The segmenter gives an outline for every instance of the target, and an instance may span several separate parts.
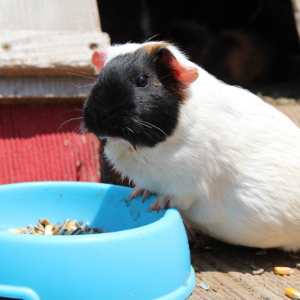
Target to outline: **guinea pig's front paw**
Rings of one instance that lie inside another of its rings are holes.
[[[151,195],[151,192],[149,190],[142,188],[137,185],[136,185],[131,192],[129,196],[129,201],[131,201],[131,200],[136,198],[141,195],[143,195],[143,199],[142,202],[144,203],[147,198]]]
[[[159,197],[154,201],[153,202],[149,208],[149,212],[156,211],[157,211],[157,213],[161,210],[167,209],[175,206],[175,204],[171,196],[168,196],[164,195]]]

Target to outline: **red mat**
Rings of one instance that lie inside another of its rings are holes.
[[[75,181],[83,181],[100,182],[100,168],[99,157],[100,143],[94,136],[88,133],[79,136],[75,131],[82,124],[82,119],[77,119],[82,116],[82,105],[78,104],[47,104],[43,105],[0,105],[0,184],[33,181],[46,181],[50,180]],[[64,122],[74,118],[78,118],[65,124],[59,129]]]

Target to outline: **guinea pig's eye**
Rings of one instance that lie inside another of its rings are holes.
[[[140,76],[137,81],[137,86],[140,87],[145,87],[148,83],[148,77],[144,75],[145,76]]]

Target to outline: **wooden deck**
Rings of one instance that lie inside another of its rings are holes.
[[[292,299],[285,295],[285,289],[291,287],[300,291],[300,271],[296,269],[296,264],[300,262],[300,253],[299,259],[291,258],[288,254],[276,249],[267,250],[266,255],[255,255],[260,249],[233,246],[212,240],[208,248],[199,248],[199,250],[191,250],[191,254],[192,264],[196,272],[196,287],[189,300],[204,299],[202,300],[215,299],[238,299],[249,300],[260,299],[269,300]],[[273,105],[288,116],[300,127],[300,105],[295,101],[287,99],[282,99],[282,101],[272,101]],[[275,275],[273,271],[275,266],[286,266],[294,269],[293,274],[283,276]],[[260,275],[252,275],[254,270],[251,264],[264,269],[264,273]],[[208,291],[198,287],[201,281],[208,283],[210,287]]]
[[[240,299],[247,300],[262,299],[269,300],[290,299],[285,294],[285,288],[292,287],[300,291],[300,271],[295,268],[300,259],[293,259],[288,254],[278,250],[267,250],[267,254],[263,255],[255,255],[260,249],[249,248],[233,246],[220,243],[217,247],[205,250],[191,251],[192,264],[196,272],[196,287],[192,295],[188,298],[189,300],[204,299]],[[288,276],[275,275],[273,271],[275,266],[286,266],[294,269],[294,273]],[[254,265],[266,271],[261,275],[252,275],[254,270],[251,265]],[[201,289],[199,285],[201,281],[208,283],[210,287],[208,291]]]

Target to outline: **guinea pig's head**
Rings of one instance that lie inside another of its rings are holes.
[[[174,132],[178,122],[180,107],[186,100],[188,86],[198,78],[198,68],[183,66],[168,48],[168,44],[156,43],[142,45],[133,52],[115,56],[104,65],[104,58],[106,54],[104,50],[99,50],[94,53],[92,60],[99,72],[98,77],[84,105],[83,115],[86,128],[97,136],[100,140],[108,138],[112,140],[125,139],[135,147],[152,147],[163,141]]]

